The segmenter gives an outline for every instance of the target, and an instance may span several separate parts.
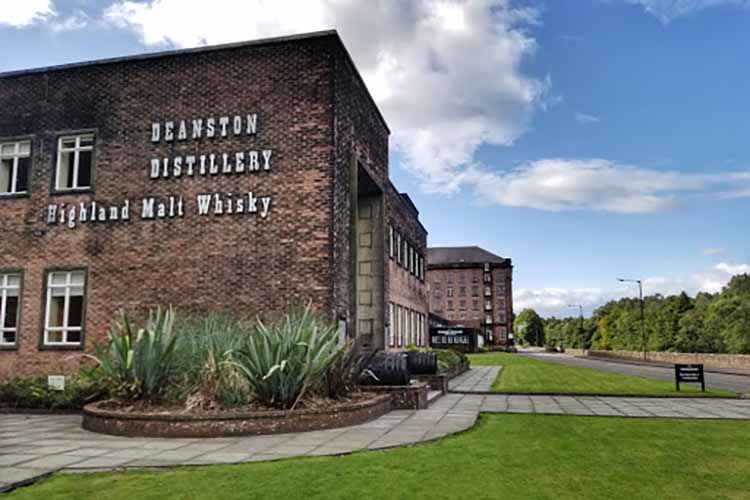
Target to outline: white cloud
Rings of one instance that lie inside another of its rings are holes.
[[[707,248],[703,249],[702,254],[706,256],[715,256],[723,254],[726,250],[724,248],[716,247],[710,247],[712,248]]]
[[[5,25],[21,28],[37,22],[43,21],[55,15],[52,3],[52,0],[29,0],[13,1],[5,0],[0,8],[0,26]]]
[[[137,30],[145,43],[155,45],[170,43],[180,47],[227,42],[331,28],[339,31],[393,132],[392,143],[403,155],[405,167],[420,179],[428,191],[452,192],[460,188],[461,176],[481,144],[510,145],[526,131],[534,110],[546,104],[549,79],[526,76],[520,67],[535,53],[538,44],[528,31],[538,23],[538,13],[534,8],[512,6],[510,0],[424,0],[405,2],[386,0],[375,2],[365,0],[253,1],[215,0],[156,0],[148,3],[121,0],[106,11],[106,18],[117,26]]]
[[[75,12],[70,16],[62,19],[56,18],[49,21],[49,29],[54,33],[60,33],[78,30],[86,28],[89,24],[89,16],[84,12],[79,10]]]
[[[577,122],[582,125],[587,125],[596,123],[600,122],[600,118],[596,116],[589,114],[581,112],[576,112],[574,116]]]
[[[570,159],[559,158],[533,161],[506,172],[492,171],[479,165],[470,169],[462,177],[462,182],[474,185],[482,201],[509,206],[526,207],[554,211],[587,209],[619,213],[648,213],[670,209],[678,203],[677,196],[684,193],[713,194],[713,189],[738,182],[734,174],[701,174],[658,170],[618,163],[603,159]]]
[[[668,24],[678,17],[682,17],[690,14],[694,12],[720,6],[731,6],[743,8],[750,8],[750,0],[626,0],[630,3],[640,5],[647,12],[653,15],[664,24]]]
[[[514,291],[514,309],[517,314],[524,308],[533,308],[542,316],[555,316],[560,317],[577,315],[576,309],[567,306],[571,304],[580,304],[584,306],[584,312],[588,314],[608,301],[626,297],[638,297],[637,284],[619,284],[610,288],[564,288],[520,289]],[[750,273],[750,264],[734,264],[723,262],[701,271],[684,275],[654,276],[643,279],[644,295],[660,294],[665,295],[675,295],[684,291],[692,296],[700,292],[717,293],[728,283],[732,276],[737,274]]]

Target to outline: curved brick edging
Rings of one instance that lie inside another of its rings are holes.
[[[107,401],[90,404],[84,407],[82,427],[90,431],[114,435],[132,437],[186,438],[211,437],[246,436],[266,434],[291,433],[335,428],[361,424],[386,414],[391,410],[391,395],[373,395],[367,400],[354,403],[344,403],[325,410],[262,411],[220,415],[198,415],[176,414],[135,413],[104,409],[99,407]]]

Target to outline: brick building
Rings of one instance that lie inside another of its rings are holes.
[[[90,62],[0,74],[0,376],[74,370],[82,354],[103,338],[119,308],[140,311],[167,304],[191,310],[223,310],[246,317],[279,315],[291,305],[311,301],[317,310],[346,326],[349,335],[362,335],[373,349],[424,342],[427,310],[425,271],[426,233],[408,196],[398,192],[388,179],[388,128],[336,32],[328,32]],[[394,254],[394,235],[401,244]]]
[[[512,269],[511,259],[500,257],[477,246],[466,247],[437,247],[428,249],[427,279],[429,291],[430,313],[451,325],[462,325],[481,330],[484,334],[486,344],[505,345],[509,343],[508,334],[513,332]]]

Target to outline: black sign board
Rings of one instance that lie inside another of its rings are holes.
[[[704,365],[700,364],[675,364],[675,374],[676,390],[680,391],[680,383],[701,383],[701,390],[705,392]]]
[[[473,329],[462,327],[434,327],[430,329],[430,346],[436,348],[444,348],[469,352],[473,352],[476,348],[476,333]]]

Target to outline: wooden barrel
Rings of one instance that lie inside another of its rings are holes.
[[[415,375],[432,375],[437,373],[437,355],[433,352],[423,352],[413,351],[407,353],[407,362],[409,373]]]
[[[409,373],[407,355],[403,353],[379,352],[371,360],[366,371],[367,375],[363,382],[370,385],[409,385]]]

